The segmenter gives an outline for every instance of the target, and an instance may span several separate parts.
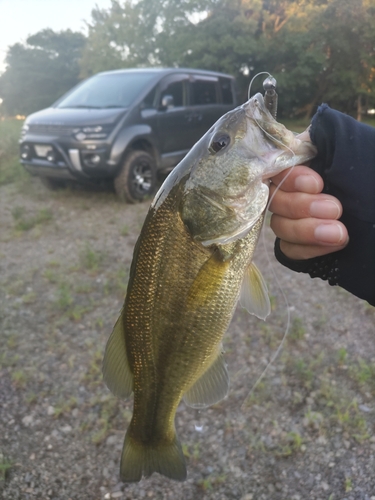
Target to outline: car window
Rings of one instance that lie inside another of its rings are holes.
[[[233,98],[233,94],[231,86],[231,80],[227,78],[219,78],[219,84],[221,92],[222,102],[224,104],[233,104],[234,102]]]
[[[216,81],[206,80],[196,80],[191,82],[191,105],[204,105],[215,104],[218,102],[217,98],[216,85]]]
[[[147,95],[144,99],[142,103],[142,109],[150,109],[155,108],[155,103],[156,87],[154,87]]]
[[[170,83],[165,87],[163,89],[161,93],[160,99],[160,103],[162,101],[163,97],[167,95],[171,95],[173,98],[173,103],[174,107],[182,107],[184,104],[184,82],[181,80],[177,81],[174,81]]]
[[[99,74],[87,80],[58,102],[57,108],[100,108],[123,107],[129,107],[142,90],[151,80],[155,78],[155,74],[151,72],[137,73],[122,73],[109,73]]]

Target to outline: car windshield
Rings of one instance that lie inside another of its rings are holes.
[[[136,72],[132,73],[117,73],[97,75],[89,79],[70,93],[57,104],[57,108],[95,108],[99,109],[104,108],[126,108],[131,104],[139,93],[148,83],[151,79],[155,77],[155,73],[143,73]]]

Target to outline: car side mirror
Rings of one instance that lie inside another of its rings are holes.
[[[162,97],[161,104],[161,108],[163,109],[167,109],[174,106],[174,99],[172,95],[165,95]]]

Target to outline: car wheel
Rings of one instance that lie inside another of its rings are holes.
[[[129,203],[135,203],[143,201],[153,194],[156,184],[156,173],[155,162],[152,156],[143,151],[133,151],[127,155],[120,172],[114,182],[115,191],[120,199]]]
[[[51,190],[55,190],[62,189],[66,187],[66,183],[62,180],[50,177],[41,177],[40,179],[44,186]]]

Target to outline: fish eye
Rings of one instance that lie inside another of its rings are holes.
[[[213,154],[217,153],[222,150],[229,145],[230,141],[230,136],[227,134],[219,134],[213,139],[209,147],[209,151]]]

